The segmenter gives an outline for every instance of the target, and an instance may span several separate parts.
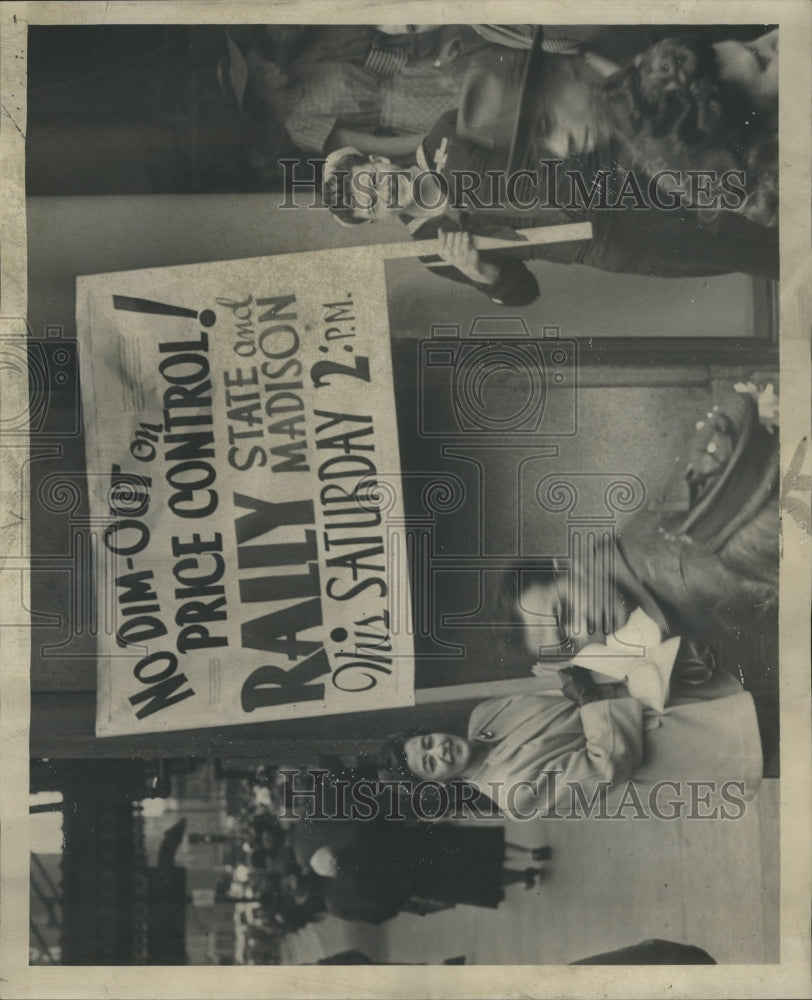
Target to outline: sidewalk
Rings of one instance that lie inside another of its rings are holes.
[[[379,962],[439,964],[450,957],[464,955],[468,964],[562,964],[654,937],[704,947],[718,963],[768,963],[778,961],[779,906],[778,837],[778,779],[766,780],[741,821],[542,820],[528,823],[507,822],[507,840],[530,846],[548,842],[554,850],[543,885],[530,891],[512,886],[498,910],[461,906],[424,917],[404,913],[380,926],[346,923],[330,917],[287,938],[282,959],[290,963],[312,962],[344,949],[357,948]]]
[[[778,780],[767,780],[741,821],[712,821],[550,820],[524,824],[508,823],[508,839],[519,843],[548,842],[554,849],[546,881],[535,891],[512,886],[498,911],[464,906],[422,918],[404,914],[383,925],[382,951],[371,957],[392,961],[436,963],[451,955],[465,955],[467,964],[562,964],[656,936],[705,948],[718,963],[757,963],[778,961]]]

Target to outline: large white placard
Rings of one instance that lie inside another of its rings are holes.
[[[398,539],[404,530],[397,431],[383,264],[363,248],[81,277],[76,283],[91,533],[96,550],[98,618],[98,735],[193,728],[392,707],[413,702],[413,663],[407,570]]]

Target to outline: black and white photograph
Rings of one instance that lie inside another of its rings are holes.
[[[3,770],[3,895],[9,996],[79,996],[712,996],[809,996],[809,639],[810,595],[808,10],[788,3],[627,6],[385,4],[320,12],[317,5],[17,4],[3,22],[3,149],[17,149],[2,250],[3,536],[4,732],[15,761]]]

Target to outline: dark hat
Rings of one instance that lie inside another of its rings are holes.
[[[533,84],[540,78],[543,32],[539,26],[535,31],[528,51],[506,49],[498,62],[472,67],[462,80],[457,125],[457,134],[459,138],[492,151],[495,155],[495,167],[508,173],[524,164],[535,121],[542,117],[541,88]]]

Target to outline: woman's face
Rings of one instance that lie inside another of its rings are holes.
[[[573,589],[576,598],[569,600],[566,577],[558,577],[553,581],[530,580],[524,584],[516,609],[523,624],[526,649],[537,659],[565,651],[572,655],[593,642],[601,642],[627,620],[629,612],[617,588],[595,581],[593,586],[584,586],[586,581],[575,579]]]
[[[557,583],[533,581],[525,584],[517,604],[517,610],[523,626],[525,646],[532,655],[538,658],[557,652],[561,652],[571,634],[569,623],[565,617],[566,605]]]
[[[544,117],[542,133],[544,149],[556,159],[565,159],[570,156],[594,151],[603,137],[599,109],[595,96],[595,82],[587,72],[581,70],[571,61],[559,63],[552,63],[542,77],[543,87]]]
[[[466,739],[451,734],[439,733],[432,733],[412,737],[406,740],[404,746],[407,765],[412,773],[422,780],[444,781],[462,774],[471,756],[471,747]]]
[[[728,40],[713,45],[717,55],[720,82],[737,91],[751,103],[754,109],[762,111],[776,111],[778,92],[778,29],[776,28],[753,41],[747,42]]]

